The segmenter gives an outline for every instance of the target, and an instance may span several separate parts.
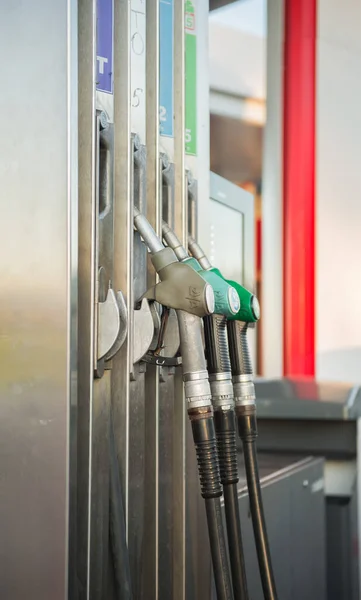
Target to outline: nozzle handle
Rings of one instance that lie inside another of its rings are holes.
[[[248,323],[239,321],[228,321],[227,326],[229,346],[229,351],[232,374],[233,377],[237,376],[248,375],[252,376],[253,372],[247,337]]]
[[[217,314],[213,314],[203,318],[205,339],[205,348],[207,363],[208,374],[223,373],[231,373],[231,367],[228,349],[227,322],[227,317]]]

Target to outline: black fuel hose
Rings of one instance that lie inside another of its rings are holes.
[[[256,409],[251,360],[247,340],[247,332],[248,324],[237,321],[229,321],[227,326],[228,330],[229,348],[234,388],[236,389],[235,381],[238,391],[235,395],[238,427],[243,446],[245,466],[251,514],[261,580],[265,600],[277,600],[277,596],[263,506],[260,482],[256,446],[257,430]]]
[[[246,572],[242,539],[240,515],[239,510],[238,490],[237,485],[239,480],[238,475],[236,442],[235,435],[236,431],[234,409],[225,411],[217,411],[215,414],[215,422],[220,463],[221,479],[223,491],[226,521],[229,552],[233,587],[235,600],[248,600],[248,596]]]
[[[116,589],[116,600],[132,600],[132,593],[128,551],[126,539],[126,533],[124,512],[118,460],[112,420],[111,419],[109,444],[110,454],[110,500],[109,513],[110,541],[113,560]]]
[[[249,597],[247,588],[246,573],[241,532],[241,527],[239,509],[239,504],[237,484],[230,484],[223,487],[228,541],[232,578],[235,600],[248,600]]]
[[[238,416],[239,428],[243,445],[244,459],[252,520],[262,586],[265,600],[276,600],[277,596],[267,532],[263,506],[259,474],[256,447],[256,442],[257,428],[255,415],[244,414]]]
[[[227,561],[227,554],[223,528],[221,509],[220,498],[206,498],[205,501],[207,520],[212,560],[217,597],[218,600],[229,600],[233,599],[229,574],[225,568]]]
[[[201,408],[188,411],[192,426],[193,437],[195,445],[197,457],[202,496],[205,500],[206,511],[210,545],[216,592],[218,600],[233,600],[233,596],[223,526],[220,501],[222,494],[217,449],[217,445],[212,410],[211,408]]]
[[[248,594],[239,509],[237,484],[239,480],[238,473],[236,437],[236,426],[233,393],[231,382],[231,367],[228,348],[227,325],[227,319],[220,315],[211,315],[204,318],[205,343],[208,373],[213,379],[213,385],[217,386],[217,377],[221,376],[218,382],[221,386],[225,379],[223,378],[228,376],[232,396],[228,399],[223,395],[222,402],[226,402],[225,406],[215,407],[214,419],[216,432],[221,481],[223,488],[228,544],[234,596],[235,600],[248,600]],[[226,392],[226,388],[221,387],[219,393]]]

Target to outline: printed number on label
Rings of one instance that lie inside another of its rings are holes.
[[[135,89],[133,93],[133,97],[132,106],[134,107],[138,107],[140,103],[140,97],[143,92],[143,89],[138,87],[138,88]]]
[[[185,134],[185,141],[187,144],[191,143],[192,139],[192,134],[191,129],[186,129]]]
[[[160,106],[159,109],[160,118],[160,122],[165,122],[167,118],[166,108],[164,106]]]

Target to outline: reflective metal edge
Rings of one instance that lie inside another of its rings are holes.
[[[196,0],[194,3],[196,15],[197,55],[197,85],[196,89],[197,101],[197,156],[185,155],[185,167],[190,170],[192,176],[197,182],[197,223],[194,222],[194,233],[204,250],[209,253],[210,249],[209,245],[210,215],[209,207],[210,201],[210,138],[209,107],[209,57],[208,30],[209,4],[208,0]],[[209,548],[208,532],[204,502],[200,492],[197,464],[191,429],[187,422],[186,431],[186,512],[187,516],[186,525],[186,560],[187,582],[186,598],[192,600],[200,600],[211,597],[212,571]]]
[[[186,431],[187,426],[184,390],[182,371],[179,367],[175,374],[175,387],[173,417],[173,527],[174,534],[173,549],[173,582],[172,597],[176,600],[184,600],[186,596],[186,487],[185,479]],[[174,178],[175,182],[174,197],[174,230],[182,242],[187,249],[188,223],[188,205],[187,182],[185,170],[185,32],[184,25],[185,5],[184,0],[180,1],[175,0],[174,5],[174,162]]]
[[[131,320],[129,346],[131,350],[129,367],[131,371],[129,394],[129,451],[127,482],[128,490],[127,528],[128,532],[128,544],[134,600],[142,598],[145,594],[143,571],[144,553],[145,465],[145,382],[144,365],[138,363],[134,365],[135,353],[135,323],[134,302],[138,302],[140,298],[146,290],[147,266],[147,253],[138,233],[133,232],[133,223],[131,218],[130,223],[130,248],[129,281],[133,282],[130,287],[131,295],[128,301],[130,318]],[[146,2],[142,0],[130,0],[130,95],[131,102],[130,117],[133,142],[130,170],[130,195],[131,211],[134,201],[140,210],[146,212],[146,128]]]
[[[122,0],[114,3],[114,44],[115,48],[114,71],[114,114],[115,136],[114,227],[114,288],[122,291],[126,299],[128,310],[128,336],[123,346],[113,360],[112,377],[112,408],[114,420],[114,428],[120,468],[127,533],[128,533],[129,425],[129,387],[132,335],[133,331],[132,322],[132,253],[133,219],[131,185],[132,162],[133,157],[130,124],[130,5],[128,0]]]
[[[2,246],[0,261],[1,284],[0,297],[0,348],[1,356],[0,379],[0,514],[1,532],[0,555],[0,585],[2,598],[52,598],[62,600],[71,592],[73,573],[68,574],[70,547],[73,542],[75,498],[74,476],[76,435],[76,388],[77,366],[76,346],[77,312],[77,165],[76,161],[77,121],[76,7],[65,0],[54,0],[53,4],[40,0],[34,3],[1,3],[1,52],[12,58],[2,64],[2,91],[0,103],[4,115],[15,115],[4,119],[0,144],[0,166],[3,194],[0,225]],[[51,77],[46,77],[50,58],[52,71]],[[39,86],[39,74],[45,75]]]
[[[145,460],[145,478],[144,487],[145,491],[144,530],[144,584],[143,589],[147,591],[147,597],[151,600],[158,598],[158,527],[159,516],[158,497],[159,492],[158,483],[159,470],[158,465],[159,437],[159,367],[148,366],[145,378],[145,447],[146,451]],[[157,233],[161,235],[161,224],[160,181],[161,163],[159,153],[159,0],[147,0],[146,37],[146,108],[147,112],[146,125],[147,160],[147,218]],[[152,265],[148,262],[148,286],[154,285],[156,278]]]
[[[68,18],[67,25],[68,53],[67,64],[68,77],[67,88],[68,118],[68,247],[68,367],[68,396],[69,400],[68,439],[68,540],[67,590],[69,599],[76,598],[78,593],[77,570],[77,470],[78,380],[78,48],[77,44],[78,36],[78,10],[77,3],[68,0]]]
[[[95,148],[96,137],[95,124],[95,110],[96,18],[96,1],[78,0],[78,56],[79,62],[78,83],[79,137],[78,141],[79,157],[79,278],[78,298],[80,309],[78,323],[78,349],[79,353],[78,368],[78,503],[77,507],[78,523],[78,576],[82,597],[90,598],[91,510],[92,432],[94,357],[94,335],[95,261]]]

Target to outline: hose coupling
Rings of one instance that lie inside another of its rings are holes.
[[[233,387],[232,382],[231,373],[214,373],[209,375],[209,378],[212,396],[212,400],[213,406],[215,410],[222,409],[226,407],[234,407],[234,400]]]
[[[258,435],[257,423],[256,414],[256,408],[255,404],[251,405],[236,406],[236,415],[237,417],[239,434],[242,441],[253,442],[255,441]]]
[[[194,409],[196,410],[205,407],[211,407],[212,405],[211,399],[212,399],[210,386],[207,371],[199,371],[197,372],[187,372],[183,374],[184,387],[185,391],[185,396],[187,401],[188,411]]]
[[[237,375],[232,378],[233,383],[234,399],[236,407],[239,406],[255,406],[256,399],[253,379],[253,375],[247,374],[242,375]]]

